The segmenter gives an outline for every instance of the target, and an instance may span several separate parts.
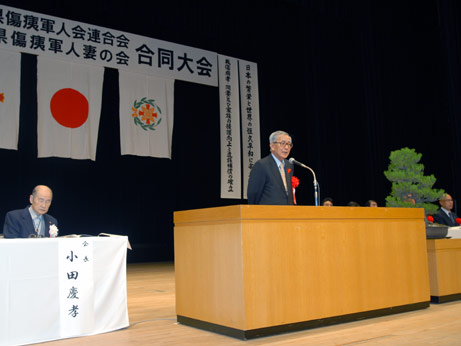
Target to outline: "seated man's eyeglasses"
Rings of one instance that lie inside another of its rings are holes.
[[[280,141],[282,142],[273,142],[278,144],[282,147],[286,147],[287,146],[291,148],[293,147],[293,144],[290,142]]]

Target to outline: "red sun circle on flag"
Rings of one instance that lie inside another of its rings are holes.
[[[65,88],[57,91],[52,97],[50,103],[50,108],[53,118],[62,126],[70,128],[77,128],[83,125],[88,118],[89,110],[89,104],[86,97],[75,89]]]

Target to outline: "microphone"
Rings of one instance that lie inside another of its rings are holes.
[[[318,182],[317,182],[315,173],[313,169],[306,165],[296,160],[293,157],[288,160],[291,164],[295,164],[302,167],[307,169],[310,170],[313,175],[314,181],[313,180],[314,187],[315,206],[319,206],[318,186]]]
[[[309,167],[300,162],[296,160],[293,157],[288,160],[290,163],[298,165],[305,168],[310,169]]]

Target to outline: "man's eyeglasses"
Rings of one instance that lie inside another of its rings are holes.
[[[293,143],[289,142],[282,141],[280,142],[273,142],[278,144],[282,147],[286,147],[287,146],[291,148],[293,147]]]

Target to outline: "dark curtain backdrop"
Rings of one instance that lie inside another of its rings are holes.
[[[461,186],[456,180],[460,174],[461,122],[460,27],[460,5],[456,0],[387,1],[291,0],[214,2],[210,1],[82,1],[2,1],[2,4],[213,51],[258,63],[259,77],[262,155],[268,154],[268,135],[275,130],[282,129],[291,133],[295,144],[291,155],[316,170],[322,197],[331,196],[337,206],[353,200],[362,204],[369,199],[376,199],[382,207],[391,185],[384,177],[390,151],[409,146],[421,153],[426,174],[434,174],[437,179],[435,187],[444,189],[456,197],[461,195]],[[172,160],[120,155],[118,107],[119,95],[117,70],[105,69],[102,110],[96,162],[56,158],[37,159],[37,137],[36,56],[22,54],[20,133],[18,151],[0,149],[2,197],[0,203],[0,224],[8,210],[26,207],[31,189],[37,184],[48,184],[54,191],[54,200],[49,213],[58,218],[62,235],[76,233],[96,234],[103,232],[128,235],[133,246],[128,258],[131,262],[173,260],[173,211],[246,203],[245,200],[220,199],[219,108],[217,88],[179,81],[175,81],[175,112]],[[309,171],[297,167],[295,174],[300,180],[297,195],[298,204],[314,205],[312,177]]]

